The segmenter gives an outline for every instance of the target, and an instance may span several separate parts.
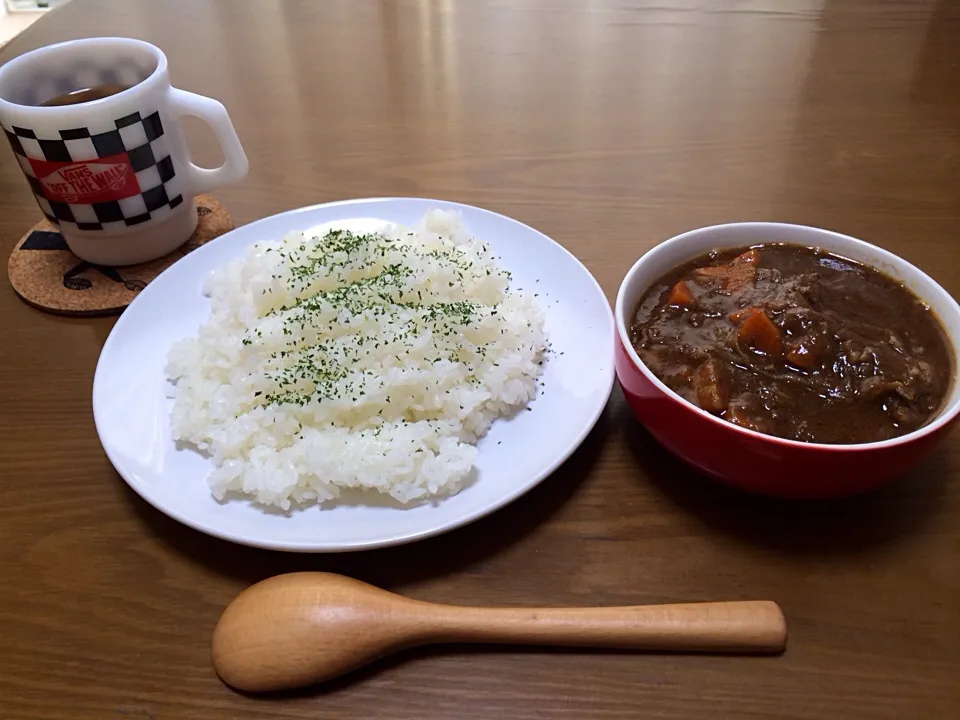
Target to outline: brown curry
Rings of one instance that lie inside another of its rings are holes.
[[[928,307],[901,284],[871,267],[816,249],[780,244],[768,244],[708,253],[671,271],[651,286],[638,305],[630,336],[641,359],[656,376],[683,398],[734,424],[768,434],[801,441],[838,444],[873,442],[899,436],[921,427],[935,415],[950,388],[954,365],[944,329]]]

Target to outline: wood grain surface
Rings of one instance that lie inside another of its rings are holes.
[[[400,548],[339,556],[292,556],[232,546],[181,527],[139,500],[112,470],[97,441],[89,406],[93,367],[113,320],[64,319],[43,314],[19,302],[3,276],[0,301],[5,340],[0,345],[0,717],[6,720],[203,720],[287,718],[498,719],[750,718],[912,720],[960,717],[960,432],[908,478],[870,496],[824,504],[786,504],[749,497],[705,481],[668,456],[633,422],[617,390],[597,428],[566,465],[531,493],[492,516],[447,535]],[[251,159],[248,180],[217,194],[239,225],[288,208],[349,197],[410,194],[468,202],[516,217],[554,237],[587,264],[612,300],[626,268],[647,248],[679,231],[721,221],[756,219],[811,223],[866,238],[920,265],[956,296],[960,289],[960,6],[951,0],[243,0],[76,0],[43,19],[0,51],[0,62],[43,44],[84,36],[116,34],[145,38],[167,50],[174,84],[224,101]],[[697,657],[455,647],[408,651],[320,688],[265,698],[236,694],[217,680],[210,661],[210,636],[224,605],[251,582],[294,569],[336,571],[423,600],[457,605],[620,605],[764,598],[780,602],[790,626],[790,647],[783,657]],[[5,256],[39,213],[11,153],[0,148],[0,246]],[[198,122],[187,129],[198,161],[213,165],[219,151]]]

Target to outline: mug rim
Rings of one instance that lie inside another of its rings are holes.
[[[168,64],[166,54],[157,46],[139,39],[116,36],[106,36],[69,40],[36,48],[20,55],[0,65],[0,88],[5,76],[15,72],[31,62],[36,61],[38,55],[53,54],[66,48],[81,45],[94,46],[106,42],[136,47],[149,53],[155,58],[156,65],[149,75],[134,85],[114,94],[81,103],[86,107],[95,108],[129,97],[133,93],[141,91],[146,84],[154,82],[157,78],[166,73]],[[50,116],[65,114],[76,111],[76,104],[47,106],[18,103],[7,99],[0,93],[0,111],[7,110],[18,112],[37,112]]]

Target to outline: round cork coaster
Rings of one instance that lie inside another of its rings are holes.
[[[71,316],[95,316],[116,314],[122,311],[148,283],[176,261],[195,249],[232,229],[234,225],[226,209],[209,195],[200,195],[195,198],[199,219],[196,231],[181,247],[161,258],[144,264],[117,268],[97,265],[81,260],[70,252],[61,234],[46,220],[39,222],[16,245],[8,263],[8,272],[11,284],[19,296],[29,304],[52,313]]]

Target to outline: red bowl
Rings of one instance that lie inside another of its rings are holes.
[[[940,285],[914,266],[887,251],[851,237],[821,229],[795,225],[756,222],[719,225],[693,230],[661,243],[637,260],[620,285],[615,308],[618,338],[615,356],[616,373],[630,408],[645,427],[667,449],[702,472],[732,486],[770,496],[797,499],[813,499],[846,496],[876,488],[918,464],[943,438],[960,413],[960,384],[956,380],[957,360],[960,355],[960,306]],[[924,427],[897,438],[880,442],[846,445],[831,445],[786,440],[736,426],[710,414],[681,398],[653,375],[631,345],[628,332],[630,320],[642,295],[662,274],[715,248],[741,247],[763,242],[782,242],[818,247],[876,268],[905,285],[927,303],[945,327],[954,355],[954,378],[948,398],[938,415]]]

